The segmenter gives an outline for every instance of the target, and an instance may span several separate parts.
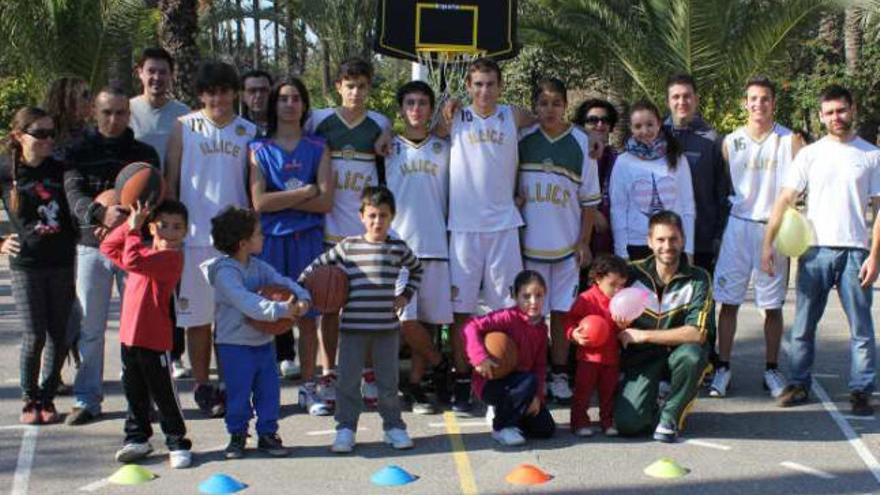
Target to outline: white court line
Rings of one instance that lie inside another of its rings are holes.
[[[476,427],[481,426],[486,427],[490,426],[483,420],[477,420],[473,421],[460,421],[456,423],[460,427]],[[429,423],[428,427],[437,428],[445,428],[446,424],[441,422],[432,422],[434,423]]]
[[[815,379],[812,384],[812,391],[822,402],[824,408],[830,415],[856,452],[871,472],[877,482],[880,483],[880,464],[871,452],[839,411],[824,389]]]
[[[710,448],[718,450],[727,451],[731,450],[730,446],[720,444],[711,442],[694,439],[687,439],[684,443]]]
[[[93,492],[105,487],[110,483],[108,478],[104,478],[79,488],[78,490],[80,491]]]
[[[36,441],[39,430],[38,426],[25,426],[15,470],[12,489],[9,495],[26,495],[28,491],[29,480],[36,446]]]
[[[836,475],[794,462],[790,461],[785,461],[780,463],[780,465],[789,469],[814,476],[824,479],[835,479]]]
[[[11,430],[26,429],[30,427],[29,425],[8,425],[6,426],[0,426],[0,430]]]
[[[823,378],[839,378],[839,374],[827,373],[812,373],[813,378],[814,377]]]
[[[322,430],[306,432],[306,435],[311,436],[315,436],[328,435],[335,434],[337,430],[333,429],[334,430]],[[363,431],[368,431],[368,429],[364,427],[359,427],[357,430],[358,432]]]
[[[864,421],[872,421],[876,420],[876,417],[872,415],[873,416],[864,416],[846,415],[842,415],[845,419],[849,420]]]

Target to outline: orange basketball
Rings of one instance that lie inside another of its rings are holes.
[[[338,313],[347,301],[349,287],[347,274],[340,268],[335,266],[324,265],[317,267],[309,273],[305,280],[304,286],[310,293],[312,300],[312,307],[323,314]]]
[[[105,207],[109,207],[114,205],[118,205],[119,203],[118,197],[115,189],[109,189],[100,193],[94,198],[94,202],[98,203]]]
[[[484,339],[484,344],[489,354],[498,366],[493,370],[492,377],[494,379],[503,378],[516,369],[518,362],[518,350],[516,344],[506,333],[499,331],[487,333]]]
[[[257,330],[273,335],[283,334],[291,329],[294,323],[294,319],[284,318],[274,321],[265,321],[255,320],[248,318],[248,323]],[[283,302],[288,301],[293,294],[288,288],[281,286],[270,285],[261,287],[257,290],[257,294],[267,299],[278,302]]]
[[[119,193],[119,205],[130,206],[138,200],[145,204],[149,203],[154,206],[161,202],[165,194],[165,183],[160,171],[148,163],[144,162],[134,162],[129,164],[118,173],[115,183],[115,188]]]

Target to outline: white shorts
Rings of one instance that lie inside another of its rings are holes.
[[[766,224],[744,220],[731,216],[724,233],[714,275],[714,297],[717,302],[730,305],[739,305],[744,302],[749,283],[753,280],[755,292],[755,305],[761,309],[780,309],[784,303],[787,287],[788,258],[776,252],[774,261],[775,273],[772,277],[761,270],[761,253]]]
[[[432,324],[452,324],[453,318],[449,264],[446,260],[421,260],[423,271],[420,285],[416,295],[412,298],[407,306],[400,311],[399,317],[400,321],[411,321],[415,320]],[[404,270],[397,283],[397,294],[401,293],[406,284],[407,278]]]
[[[544,314],[548,315],[551,311],[564,312],[569,311],[578,293],[579,277],[579,267],[573,255],[563,260],[555,262],[541,262],[530,260],[524,260],[525,269],[536,271],[542,275],[548,288],[544,306]]]
[[[450,270],[452,286],[453,307],[454,313],[472,314],[476,312],[481,289],[484,304],[492,310],[502,309],[513,305],[512,289],[514,280],[522,268],[519,233],[517,228],[493,232],[450,232]]]
[[[184,246],[184,265],[176,302],[177,326],[185,328],[212,324],[214,320],[214,291],[200,267],[201,263],[209,259],[220,256],[220,252],[209,246],[198,246],[188,247]]]

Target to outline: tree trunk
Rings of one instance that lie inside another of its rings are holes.
[[[237,11],[236,16],[236,48],[233,54],[233,58],[235,66],[240,66],[240,64],[245,45],[245,38],[243,25],[242,0],[235,0],[236,7]]]
[[[260,69],[262,64],[261,63],[262,56],[261,35],[260,10],[260,0],[252,0],[253,16],[254,45],[253,66],[254,69]]]
[[[293,2],[287,0],[284,12],[286,20],[284,38],[286,65],[286,69],[289,74],[299,74],[297,62],[297,51],[298,41],[297,37],[298,21],[295,19]]]
[[[159,30],[160,43],[172,56],[176,62],[173,93],[178,99],[195,108],[198,101],[195,92],[195,82],[200,58],[196,41],[198,30],[198,21],[197,0],[159,0],[159,7],[161,15]]]
[[[330,102],[331,100],[332,85],[331,76],[331,65],[330,52],[327,45],[322,41],[321,49],[322,53],[322,92],[325,102]]]
[[[275,15],[274,26],[274,41],[273,45],[274,51],[273,58],[276,69],[280,68],[280,27],[279,25],[282,13],[282,9],[279,3],[279,0],[273,0],[273,11]]]
[[[852,74],[856,67],[859,57],[863,40],[863,32],[862,23],[864,12],[861,7],[853,6],[845,9],[844,32],[844,46],[845,60],[848,73]]]
[[[133,47],[130,39],[125,39],[115,52],[111,60],[107,69],[107,77],[108,83],[123,90],[128,94],[132,94],[133,64]]]
[[[840,34],[841,32],[840,25],[842,20],[837,12],[830,12],[823,15],[820,20],[817,39],[823,43],[828,50],[825,57],[827,63],[834,64],[843,61],[843,41]]]

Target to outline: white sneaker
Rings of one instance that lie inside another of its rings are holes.
[[[492,427],[495,415],[495,407],[487,404],[486,408],[485,417],[485,421],[489,427]]]
[[[787,381],[784,375],[777,369],[769,369],[764,372],[763,376],[765,389],[768,390],[773,398],[777,398],[780,396],[787,385]]]
[[[182,359],[178,359],[173,361],[172,362],[172,377],[175,379],[182,379],[191,376],[191,370],[184,365]]]
[[[525,444],[526,441],[519,429],[514,427],[508,427],[492,432],[492,438],[504,446],[517,446]]]
[[[384,439],[385,443],[390,444],[394,449],[401,450],[413,448],[414,445],[406,430],[399,428],[392,428],[384,432]]]
[[[347,428],[343,428],[337,431],[335,439],[331,447],[331,451],[335,453],[350,453],[353,451],[355,444],[355,432]]]
[[[362,386],[362,395],[365,406],[369,409],[375,409],[378,405],[378,388],[376,382],[375,375],[372,369],[365,369],[362,376],[363,381]]]
[[[615,437],[619,435],[619,434],[618,430],[613,426],[611,426],[604,430],[604,435],[610,437]]]
[[[330,373],[324,375],[319,379],[318,388],[318,392],[320,399],[330,410],[334,410],[336,399],[336,390],[335,392],[336,374],[332,370]]]
[[[548,385],[549,393],[558,401],[568,401],[572,399],[573,394],[569,384],[568,374],[563,373],[551,373],[550,379]]]
[[[142,443],[132,443],[126,444],[116,452],[115,457],[116,461],[123,463],[130,463],[144,458],[151,453],[153,449],[149,442]]]
[[[301,375],[300,367],[296,365],[294,360],[281,360],[279,367],[281,377],[287,379],[293,379]]]
[[[575,435],[579,437],[592,437],[594,433],[592,428],[588,427],[582,427],[584,428],[580,428],[575,431]]]
[[[298,405],[305,410],[312,416],[325,416],[333,414],[331,410],[322,400],[317,390],[317,385],[313,382],[306,382],[299,388],[298,397]]]
[[[710,397],[720,398],[725,397],[731,380],[731,372],[729,368],[719,367],[716,370],[710,386],[709,393]]]
[[[174,450],[169,452],[169,463],[172,469],[181,469],[190,467],[192,460],[191,450]]]

